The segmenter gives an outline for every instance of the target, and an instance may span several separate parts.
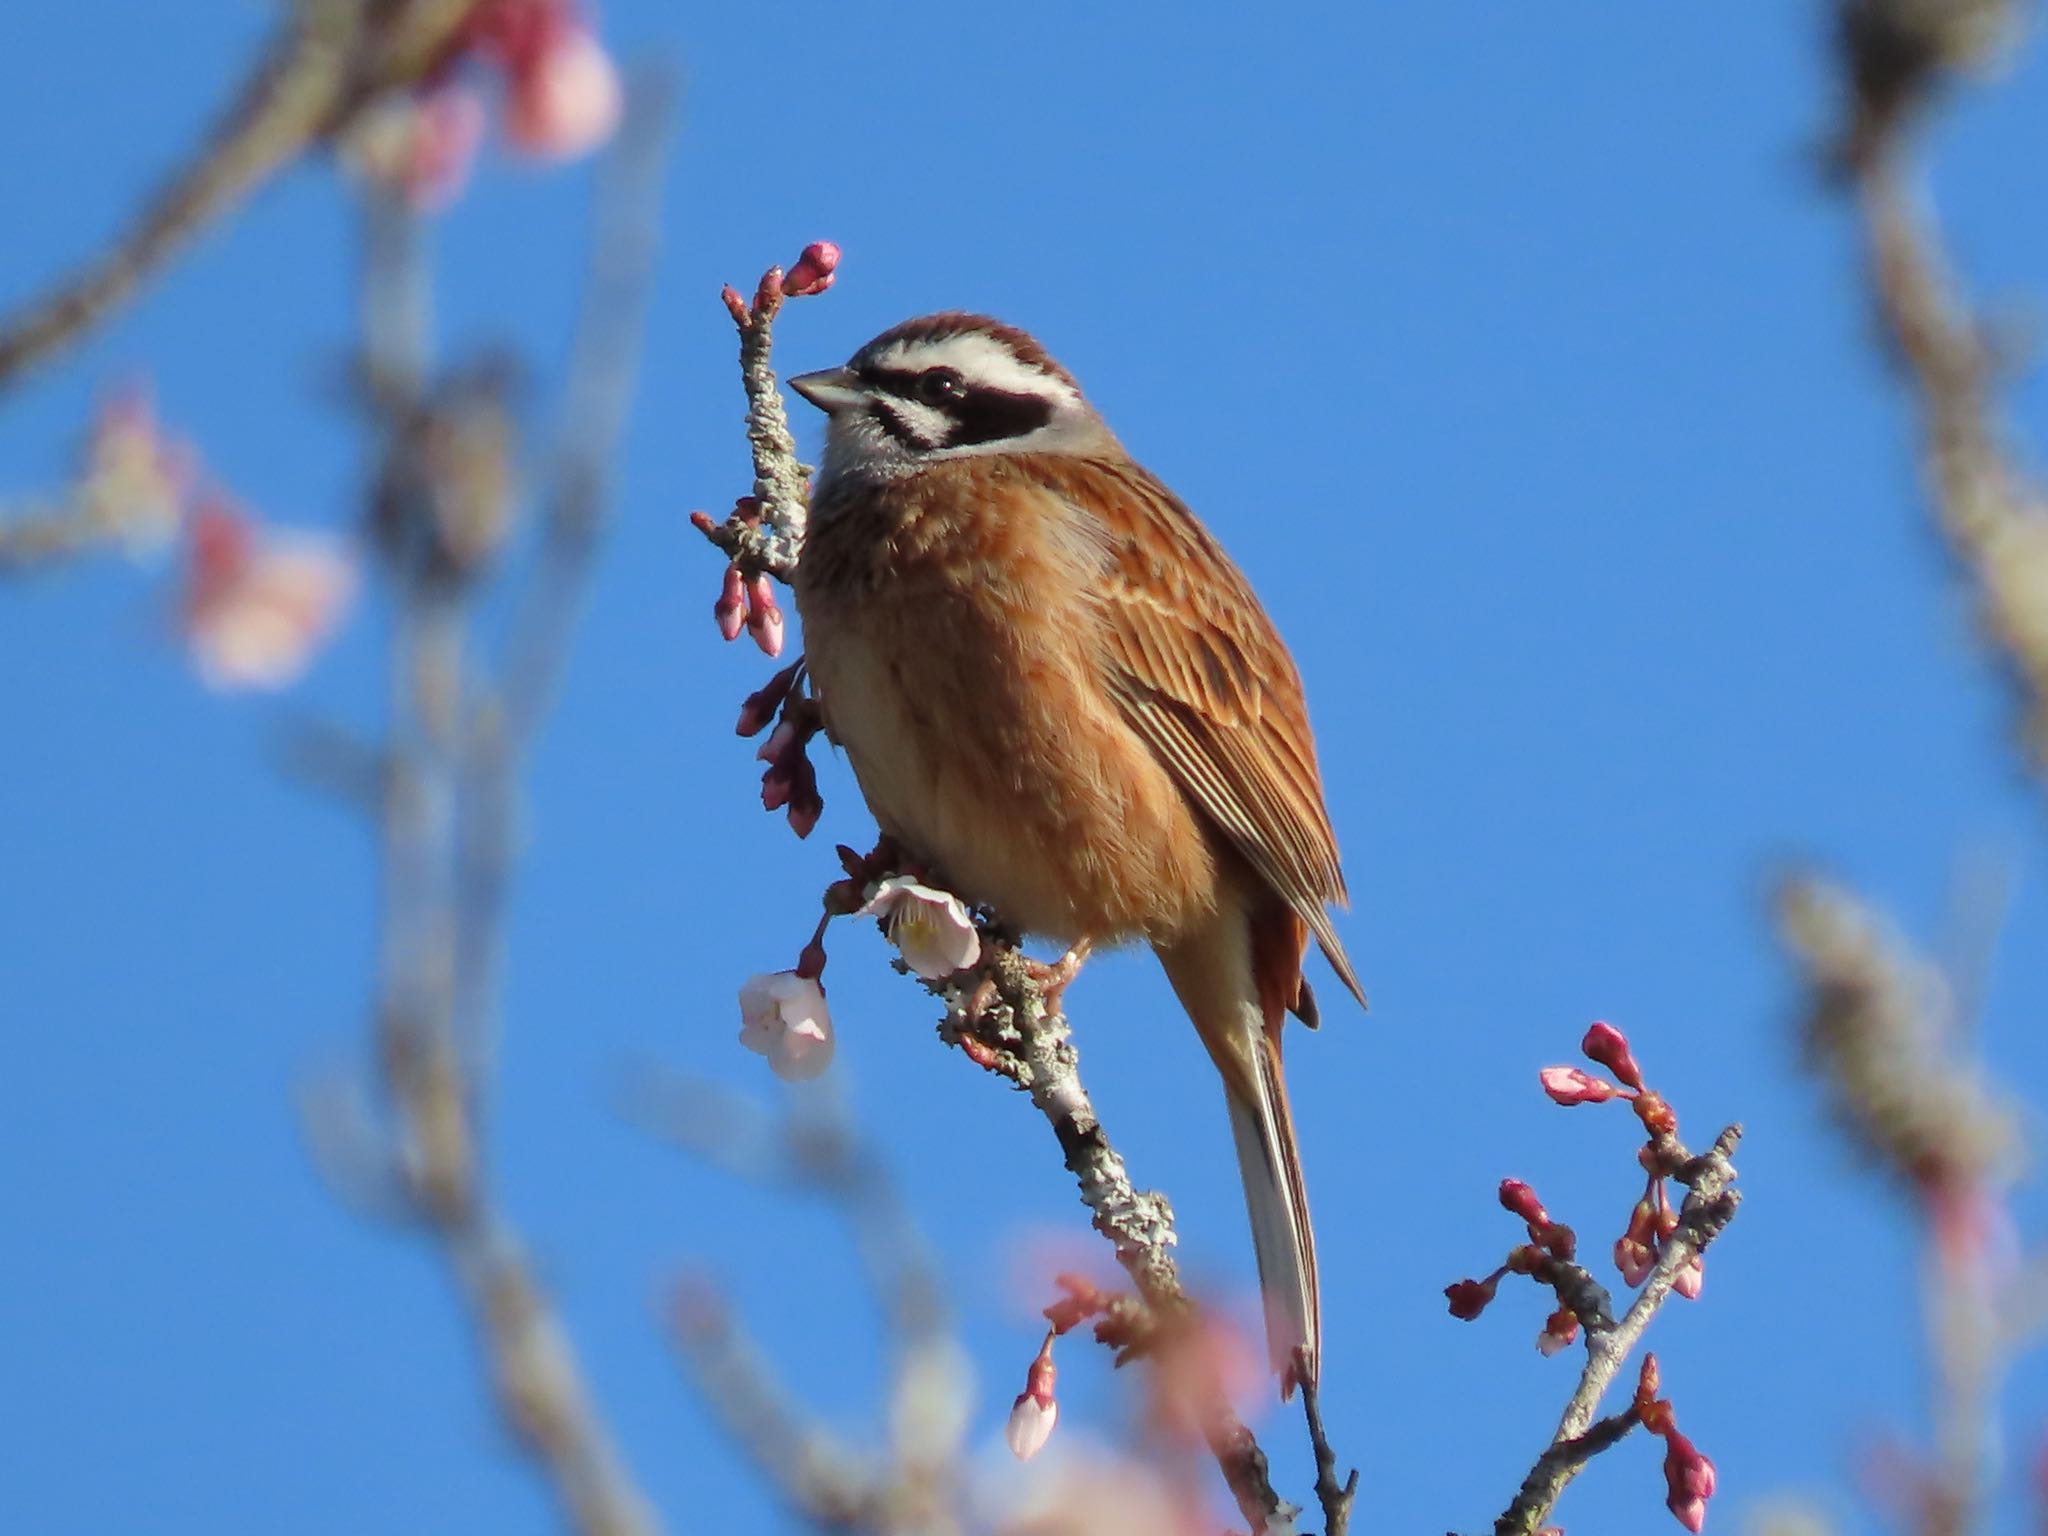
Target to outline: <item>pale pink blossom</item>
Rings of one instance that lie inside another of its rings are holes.
[[[283,688],[300,676],[335,628],[356,588],[356,566],[335,539],[308,532],[283,533],[263,528],[217,502],[196,513],[191,530],[191,553],[181,621],[184,637],[204,682],[220,690]]]
[[[913,972],[926,980],[944,979],[979,961],[982,947],[971,917],[958,898],[901,875],[884,882],[860,912],[878,918],[887,934]]]
[[[622,115],[623,89],[615,63],[593,32],[573,17],[549,28],[528,56],[512,63],[505,121],[506,138],[516,149],[539,158],[561,160],[582,156],[611,138]]]
[[[742,986],[739,996],[742,1017],[741,1044],[766,1058],[775,1075],[788,1081],[806,1080],[822,1074],[832,1058],[834,1041],[824,990],[816,979],[788,971],[753,976]]]
[[[1575,1067],[1561,1065],[1544,1068],[1539,1074],[1541,1084],[1547,1095],[1560,1105],[1607,1102],[1619,1092],[1615,1085]]]

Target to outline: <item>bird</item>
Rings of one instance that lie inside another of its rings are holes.
[[[1149,943],[1222,1079],[1254,1242],[1271,1360],[1283,1399],[1320,1378],[1321,1326],[1314,1234],[1282,1065],[1281,1028],[1289,1011],[1314,1028],[1319,1009],[1302,969],[1310,936],[1362,1008],[1366,997],[1329,916],[1348,901],[1297,667],[1244,575],[1185,504],[1126,450],[1068,372],[1027,332],[986,316],[950,311],[909,319],[864,344],[844,366],[792,377],[790,387],[826,414],[825,442],[792,586],[826,735],[842,749],[881,831],[967,902],[989,906],[1006,927],[1064,945],[1063,981],[1095,947]]]

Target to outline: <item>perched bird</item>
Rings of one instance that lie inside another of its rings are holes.
[[[830,419],[794,590],[828,734],[844,748],[879,827],[965,899],[990,905],[1010,927],[1069,945],[1068,973],[1094,944],[1149,942],[1223,1079],[1265,1296],[1268,1338],[1284,1396],[1319,1369],[1319,1302],[1313,1235],[1280,1057],[1284,1013],[1317,1022],[1302,964],[1310,934],[1361,1005],[1365,999],[1325,909],[1346,899],[1298,673],[1244,577],[1179,498],[1128,454],[1065,370],[1027,333],[985,317],[948,312],[907,321],[866,344],[846,365],[789,381]]]

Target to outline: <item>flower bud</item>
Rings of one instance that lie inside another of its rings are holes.
[[[1571,1066],[1551,1066],[1539,1072],[1539,1079],[1546,1094],[1556,1103],[1568,1106],[1586,1103],[1601,1103],[1613,1098],[1619,1091],[1614,1084]]]
[[[1445,1288],[1444,1293],[1447,1299],[1450,1315],[1460,1320],[1475,1320],[1495,1296],[1499,1278],[1498,1272],[1484,1280],[1463,1279]]]
[[[1534,1226],[1548,1224],[1548,1214],[1529,1185],[1518,1180],[1506,1179],[1499,1186],[1499,1199],[1502,1206]]]
[[[1714,1494],[1717,1480],[1713,1462],[1699,1451],[1686,1436],[1672,1428],[1666,1436],[1667,1449],[1663,1467],[1667,1485],[1667,1506],[1682,1526],[1696,1535],[1703,1529],[1707,1501]]]
[[[1544,1357],[1554,1356],[1570,1345],[1578,1336],[1580,1324],[1576,1315],[1568,1308],[1561,1306],[1547,1318],[1544,1330],[1537,1336],[1536,1347]]]
[[[714,616],[722,637],[729,642],[735,640],[747,623],[747,611],[745,597],[745,582],[737,565],[729,566],[724,576],[720,595],[714,606]]]
[[[1627,1039],[1619,1030],[1604,1022],[1594,1022],[1582,1041],[1581,1050],[1588,1058],[1612,1072],[1628,1087],[1640,1090],[1643,1086],[1642,1075],[1632,1055]]]
[[[803,297],[822,293],[832,285],[841,256],[840,248],[830,241],[819,241],[808,245],[785,277],[783,287],[787,297]]]

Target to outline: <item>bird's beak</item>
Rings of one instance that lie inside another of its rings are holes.
[[[856,376],[847,368],[833,368],[793,377],[788,380],[790,387],[812,404],[830,415],[856,404],[864,395]]]

